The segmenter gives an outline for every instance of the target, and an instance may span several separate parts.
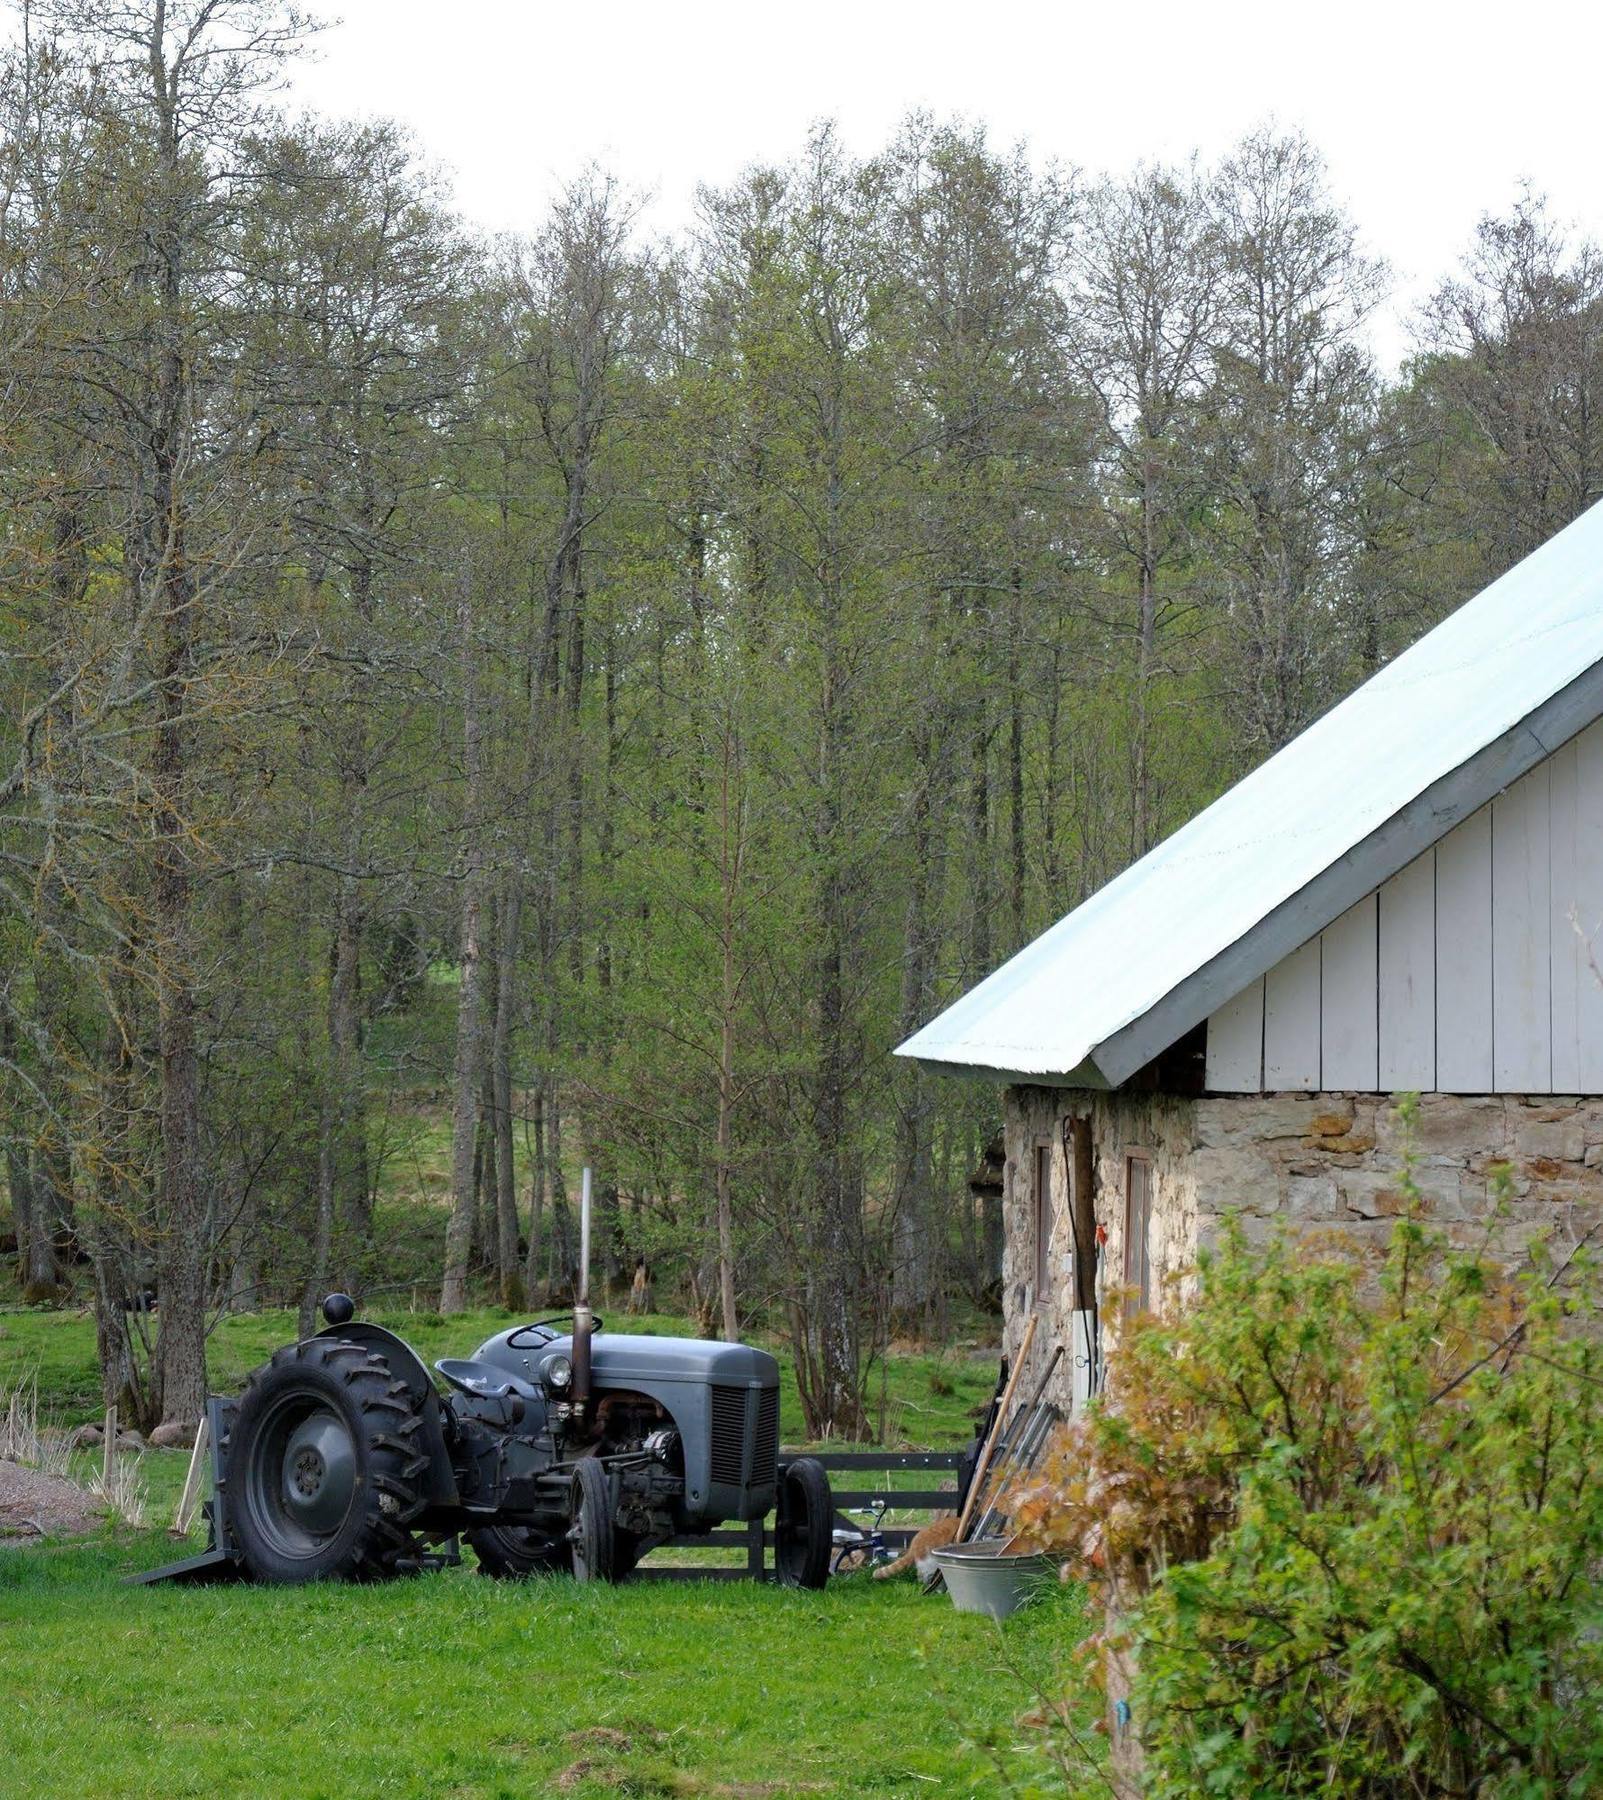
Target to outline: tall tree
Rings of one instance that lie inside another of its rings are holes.
[[[1221,165],[1212,188],[1221,265],[1208,426],[1216,496],[1207,543],[1226,631],[1240,744],[1250,757],[1280,747],[1340,690],[1347,668],[1339,647],[1322,628],[1331,599],[1342,590],[1355,550],[1352,516],[1377,380],[1361,331],[1383,291],[1383,271],[1359,249],[1356,229],[1330,198],[1322,159],[1304,137],[1262,130],[1247,137]]]
[[[1428,360],[1419,382],[1471,424],[1475,438],[1455,466],[1446,496],[1463,510],[1459,526],[1490,547],[1491,574],[1531,551],[1596,500],[1603,491],[1603,255],[1592,240],[1567,233],[1552,219],[1542,197],[1527,187],[1507,216],[1482,218],[1461,272],[1440,284],[1424,314],[1422,337]]]
[[[1222,273],[1206,189],[1196,170],[1143,167],[1126,181],[1102,183],[1090,196],[1075,240],[1072,340],[1075,374],[1095,403],[1101,479],[1090,486],[1109,588],[1096,607],[1116,647],[1129,649],[1112,679],[1129,670],[1130,855],[1142,855],[1177,819],[1162,797],[1159,746],[1175,736],[1175,708],[1162,706],[1175,669],[1169,644],[1194,628],[1198,598],[1193,585],[1193,539],[1197,512],[1207,501],[1199,419],[1218,322]],[[1178,811],[1194,798],[1181,791]]]

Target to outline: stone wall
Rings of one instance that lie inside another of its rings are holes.
[[[1064,1118],[1090,1115],[1092,1132],[1095,1212],[1106,1234],[1102,1282],[1104,1331],[1118,1329],[1111,1296],[1122,1283],[1126,1156],[1137,1149],[1151,1156],[1153,1204],[1151,1254],[1154,1295],[1160,1305],[1182,1303],[1193,1288],[1196,1253],[1230,1212],[1240,1217],[1250,1239],[1277,1228],[1316,1238],[1337,1231],[1380,1254],[1406,1201],[1401,1180],[1409,1158],[1425,1212],[1458,1245],[1486,1243],[1505,1260],[1514,1260],[1535,1231],[1567,1244],[1603,1222],[1603,1098],[1424,1095],[1411,1128],[1405,1128],[1390,1097],[1367,1094],[1224,1096],[1185,1099],[1159,1094],[1016,1087],[1007,1092],[1003,1279],[1009,1351],[1016,1349],[1027,1315],[1034,1307],[1033,1154],[1037,1143],[1053,1143],[1054,1229],[1050,1260],[1054,1292],[1041,1299],[1038,1338],[1067,1342],[1071,1301],[1072,1238],[1063,1139]],[[1497,1167],[1509,1170],[1509,1197],[1505,1213],[1492,1223]]]
[[[1155,1093],[1105,1092],[1020,1087],[1009,1090],[1005,1108],[1005,1136],[1003,1293],[1008,1352],[1015,1353],[1030,1311],[1039,1309],[1038,1343],[1068,1343],[1071,1322],[1073,1240],[1063,1122],[1070,1117],[1090,1116],[1096,1217],[1105,1235],[1102,1292],[1108,1297],[1123,1279],[1125,1157],[1138,1150],[1150,1157],[1152,1170],[1152,1224],[1150,1247],[1154,1291],[1173,1283],[1194,1264],[1198,1222],[1198,1194],[1195,1164],[1195,1102]],[[1049,1255],[1053,1292],[1042,1297],[1035,1294],[1034,1191],[1035,1148],[1044,1142],[1053,1145],[1053,1232]],[[1066,1365],[1055,1397],[1066,1406],[1071,1385]]]
[[[1393,1218],[1408,1205],[1403,1186],[1404,1163],[1410,1163],[1425,1215],[1439,1224],[1450,1241],[1465,1246],[1489,1241],[1496,1254],[1513,1261],[1536,1231],[1578,1236],[1603,1221],[1603,1098],[1424,1095],[1411,1124],[1403,1123],[1391,1098],[1359,1093],[1205,1098],[1193,1101],[1201,1242],[1227,1211],[1242,1215],[1249,1236],[1263,1236],[1278,1221],[1293,1233],[1318,1234],[1337,1228],[1361,1242],[1385,1245]],[[1508,1199],[1503,1215],[1492,1224],[1499,1168],[1508,1171]]]

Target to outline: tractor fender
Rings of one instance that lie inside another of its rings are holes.
[[[428,1370],[416,1352],[400,1336],[374,1323],[354,1320],[337,1326],[329,1326],[314,1336],[365,1345],[384,1355],[395,1378],[404,1383],[422,1421],[422,1448],[428,1453],[430,1466],[422,1482],[429,1505],[454,1506],[461,1504],[455,1470],[446,1442],[443,1406]]]

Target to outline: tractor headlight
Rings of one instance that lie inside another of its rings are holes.
[[[555,1392],[565,1392],[571,1384],[573,1371],[572,1361],[567,1355],[561,1355],[552,1359],[545,1367],[544,1378],[546,1385]]]

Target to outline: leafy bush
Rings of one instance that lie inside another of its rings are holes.
[[[1203,1266],[1200,1301],[1181,1316],[1133,1325],[1111,1361],[1109,1396],[1078,1423],[1016,1505],[1028,1542],[1058,1552],[1104,1599],[1111,1628],[1086,1650],[1134,1653],[1133,1715],[1144,1751],[1147,1795],[1469,1796],[1495,1800],[1603,1792],[1603,1372],[1594,1266],[1582,1247],[1559,1259],[1539,1244],[1522,1270],[1507,1275],[1483,1255],[1453,1251],[1412,1217],[1399,1220],[1378,1277],[1351,1248],[1280,1239],[1253,1251],[1234,1230]]]

